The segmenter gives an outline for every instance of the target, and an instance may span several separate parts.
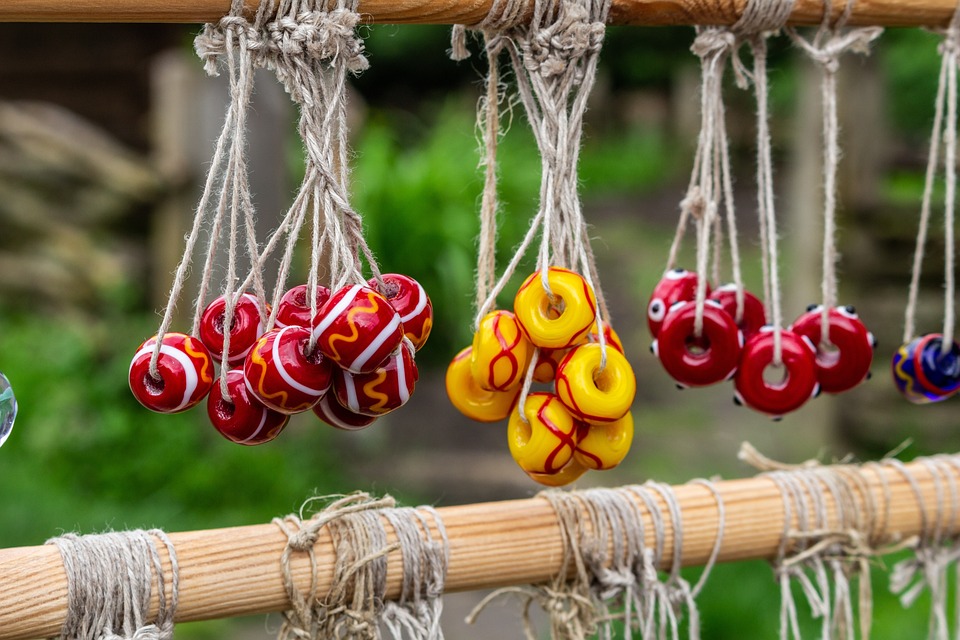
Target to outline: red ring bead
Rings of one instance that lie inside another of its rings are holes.
[[[682,387],[695,387],[711,385],[730,378],[736,372],[743,341],[742,334],[730,316],[716,301],[706,300],[703,311],[703,329],[701,338],[695,337],[694,332],[696,313],[696,303],[692,301],[677,303],[666,317],[652,348],[667,372]]]
[[[309,357],[306,352],[309,345],[310,330],[303,327],[290,326],[270,331],[260,338],[247,358],[243,369],[247,387],[254,396],[267,407],[285,414],[299,413],[308,410],[325,394],[332,384],[333,370],[332,363],[316,349]]]
[[[251,293],[243,293],[237,297],[230,332],[230,351],[227,362],[230,367],[240,365],[264,331],[262,319],[267,314],[262,312],[260,301]],[[207,306],[201,316],[198,328],[199,336],[212,355],[218,362],[222,361],[223,350],[225,339],[224,328],[226,301],[224,296],[220,296]]]
[[[352,413],[373,416],[380,416],[396,409],[405,404],[412,394],[419,375],[414,359],[414,349],[410,341],[404,341],[397,350],[389,357],[384,365],[372,372],[361,374],[353,374],[342,369],[337,369],[334,374],[334,391],[338,402]]]
[[[414,279],[408,276],[400,274],[383,274],[382,279],[386,287],[386,291],[380,291],[400,316],[403,327],[404,334],[413,344],[416,350],[421,349],[429,337],[433,324],[433,309],[432,302],[422,286]],[[377,290],[379,285],[374,277],[367,282],[370,288]]]
[[[400,317],[386,298],[371,288],[361,285],[348,285],[334,292],[314,320],[313,331],[317,345],[321,352],[341,367],[353,373],[367,373],[376,370],[400,344],[403,338],[403,328]]]
[[[698,281],[697,274],[680,268],[668,270],[654,289],[649,300],[647,308],[647,322],[651,335],[656,338],[669,311],[678,302],[695,300]],[[710,291],[708,286],[707,292],[708,296]]]
[[[759,332],[761,328],[767,324],[764,305],[757,297],[748,291],[744,291],[744,296],[742,314],[740,322],[736,323],[737,307],[737,290],[736,285],[731,283],[720,286],[709,295],[709,299],[716,300],[733,319],[743,334],[744,340]]]
[[[242,369],[232,369],[226,373],[229,400],[224,397],[219,382],[214,384],[207,401],[207,410],[209,419],[216,430],[227,439],[235,443],[249,446],[263,444],[276,438],[289,422],[289,416],[268,408],[247,391]]]
[[[304,284],[294,287],[286,291],[277,305],[277,311],[275,319],[275,328],[281,328],[292,325],[294,326],[311,327],[312,321],[311,306],[308,300],[308,285]],[[330,297],[331,293],[326,286],[318,285],[316,296],[316,309],[319,311]]]
[[[201,401],[209,392],[213,383],[214,368],[212,358],[208,350],[199,339],[180,333],[166,333],[162,340],[157,365],[159,380],[154,379],[149,370],[156,343],[156,335],[139,346],[132,360],[128,373],[128,382],[134,396],[145,408],[162,413],[175,413],[187,410]]]
[[[816,347],[816,374],[822,391],[830,393],[838,393],[851,389],[865,380],[869,373],[874,353],[875,340],[851,307],[838,307],[828,310],[829,341],[836,349],[831,351],[824,348],[822,344],[822,305],[816,305],[802,315],[791,325],[790,330],[799,335],[807,337]]]
[[[784,378],[777,382],[767,381],[764,376],[767,367],[773,363],[774,353],[774,328],[767,326],[748,340],[744,346],[740,364],[735,379],[735,399],[740,403],[776,418],[797,409],[819,392],[816,374],[815,348],[805,337],[788,330],[781,331],[781,343]]]

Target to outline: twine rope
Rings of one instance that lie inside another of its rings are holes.
[[[147,531],[139,530],[83,536],[68,534],[46,541],[58,547],[67,579],[68,602],[66,617],[59,636],[59,640],[168,640],[172,639],[179,592],[179,567],[175,548],[165,533],[156,529]],[[148,623],[147,618],[154,589],[159,603],[156,621]],[[169,582],[164,572],[161,546],[170,565],[171,576]]]
[[[923,193],[907,303],[905,310],[903,343],[907,343],[915,337],[916,317],[921,272],[931,215],[933,190],[940,156],[941,135],[944,147],[945,202],[944,207],[945,267],[944,317],[942,353],[948,352],[952,343],[955,329],[954,222],[956,194],[956,130],[957,108],[957,61],[960,54],[960,5],[958,5],[948,28],[942,31],[943,39],[938,48],[941,58],[941,64],[935,101],[935,110]]]

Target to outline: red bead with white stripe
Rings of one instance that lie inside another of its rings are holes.
[[[285,414],[299,413],[310,409],[325,394],[332,384],[333,368],[332,363],[316,349],[308,356],[310,330],[303,327],[290,326],[268,332],[260,338],[246,359],[243,369],[247,387],[254,396],[267,407]]]
[[[207,400],[207,410],[209,419],[216,430],[227,439],[238,444],[251,446],[266,443],[276,438],[289,422],[289,416],[268,408],[257,400],[248,390],[245,384],[244,375],[242,369],[234,369],[227,372],[227,383],[229,400],[223,396],[219,382],[214,385]]]
[[[292,325],[294,326],[311,327],[312,321],[311,307],[308,296],[308,285],[304,284],[292,288],[285,292],[277,306],[277,312],[275,320],[275,328],[281,328]],[[316,308],[318,312],[330,297],[331,293],[327,287],[318,285],[316,297]]]
[[[376,417],[355,413],[342,406],[336,398],[334,393],[327,393],[312,409],[315,415],[328,425],[341,430],[354,431],[363,429],[369,426],[375,421]]]
[[[382,279],[385,285],[385,290],[381,292],[401,317],[404,334],[413,344],[416,350],[422,348],[430,334],[433,324],[433,311],[432,302],[421,285],[414,279],[408,276],[400,274],[383,274]],[[373,289],[378,289],[378,284],[375,278],[371,278],[367,284]]]
[[[228,356],[228,365],[232,366],[241,365],[257,340],[264,332],[263,318],[267,312],[261,313],[260,301],[252,294],[244,293],[237,297],[230,332],[230,352]],[[213,356],[219,363],[222,358],[225,337],[224,327],[226,303],[224,296],[220,296],[208,305],[201,316],[198,330],[200,338]]]
[[[341,369],[335,370],[334,381],[334,389],[337,401],[352,413],[373,416],[379,416],[394,410],[406,403],[412,394],[419,375],[414,359],[414,350],[410,341],[404,341],[395,353],[391,354],[383,366],[372,372],[361,374],[353,374]]]
[[[177,413],[193,407],[207,395],[213,383],[214,368],[212,358],[208,350],[199,339],[180,333],[168,333],[163,336],[157,366],[159,379],[154,379],[149,370],[156,343],[156,335],[140,345],[133,358],[128,373],[129,385],[134,396],[145,408],[162,413]]]
[[[348,285],[333,293],[315,319],[312,329],[320,351],[338,365],[352,373],[367,373],[375,370],[383,364],[389,355],[395,351],[403,339],[403,326],[399,315],[384,296],[369,287],[358,285]]]

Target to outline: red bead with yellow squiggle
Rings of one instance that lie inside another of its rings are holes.
[[[209,392],[213,383],[214,366],[210,353],[199,339],[180,333],[166,333],[162,340],[157,366],[159,379],[154,379],[149,370],[150,364],[156,344],[156,335],[142,343],[133,357],[128,374],[129,385],[136,399],[146,408],[161,413],[175,413],[187,410],[201,401]]]
[[[397,349],[403,338],[403,328],[400,316],[385,297],[371,288],[360,285],[348,285],[334,292],[314,320],[313,333],[319,350],[339,366],[353,373],[365,373],[373,371],[383,364],[389,355]]]
[[[310,328],[312,320],[311,305],[308,296],[308,285],[304,284],[293,287],[285,292],[278,304],[274,327],[281,328],[292,325]],[[315,306],[318,312],[330,297],[331,293],[326,286],[318,286],[316,291]]]
[[[562,470],[572,458],[577,446],[577,429],[580,422],[574,418],[554,394],[537,392],[529,394],[522,409],[525,422],[517,412],[511,413],[508,425],[508,442],[511,453],[518,465],[527,473],[546,474],[553,474]]]
[[[422,286],[414,279],[408,276],[400,274],[383,274],[382,279],[385,286],[385,291],[381,291],[400,316],[405,336],[412,342],[416,350],[422,348],[430,334],[433,324],[433,311],[432,302]],[[378,284],[374,277],[367,282],[372,289],[378,289]]]
[[[372,372],[363,374],[352,374],[342,369],[336,369],[334,376],[334,391],[338,402],[352,413],[374,416],[380,416],[398,408],[407,402],[412,394],[419,375],[414,359],[414,349],[410,341],[404,341],[395,353],[391,354],[384,365]]]
[[[220,384],[215,384],[207,400],[207,410],[209,419],[216,430],[227,439],[235,443],[249,446],[263,444],[276,438],[289,422],[289,416],[268,408],[257,400],[246,387],[242,370],[234,369],[227,372],[227,389],[229,393],[229,399],[223,396]]]
[[[513,313],[501,309],[488,314],[482,319],[474,336],[471,358],[471,372],[478,385],[488,391],[508,391],[518,387],[522,381],[532,354],[532,346],[522,332]]]
[[[266,333],[257,342],[244,363],[244,376],[247,387],[254,396],[267,407],[286,415],[310,410],[332,385],[333,368],[331,362],[316,349],[308,355],[310,329],[293,325],[280,329],[276,329]]]
[[[336,398],[336,393],[326,393],[312,410],[317,417],[327,424],[337,429],[349,431],[361,430],[369,426],[375,421],[376,417],[355,413],[342,406]]]

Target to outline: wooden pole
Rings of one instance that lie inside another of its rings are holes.
[[[53,0],[1,0],[0,5],[0,22],[171,22],[194,23],[215,21],[227,12],[231,0],[72,0],[68,2]],[[732,24],[742,12],[747,0],[613,0],[610,17],[611,24],[653,26],[707,24]],[[371,23],[474,24],[480,21],[489,10],[492,0],[360,0],[360,10]],[[857,0],[849,23],[855,25],[915,26],[947,26],[956,5],[953,0]],[[796,0],[790,23],[802,25],[818,24],[821,20],[824,4],[822,0]],[[834,2],[832,6],[837,14],[843,9],[844,3]],[[247,6],[254,9],[258,0],[246,0]]]
[[[560,534],[554,512],[545,499],[529,499],[438,508],[449,535],[451,552],[446,585],[448,591],[464,591],[546,581],[559,570],[562,552]],[[287,607],[279,560],[287,539],[274,524],[169,534],[177,550],[180,567],[180,602],[177,621],[200,620],[279,611]],[[0,550],[0,640],[11,640],[54,636],[59,632],[67,607],[65,575],[58,551],[52,545]],[[784,508],[780,491],[770,478],[760,477],[714,483],[726,510],[720,562],[775,557],[784,528]],[[906,467],[918,483],[922,504],[902,472],[874,464],[863,469],[866,485],[880,511],[876,520],[887,529],[875,533],[882,539],[901,539],[922,533],[923,513],[927,514],[929,528],[935,526],[935,515],[948,509],[937,501],[938,481],[923,464],[913,463]],[[720,523],[717,502],[709,489],[696,483],[674,487],[682,510],[684,537],[682,543],[683,565],[704,565],[714,545]],[[335,559],[329,537],[322,534],[316,545],[320,593],[329,588]],[[388,596],[398,596],[403,562],[398,551],[388,557]],[[309,583],[309,567],[302,557],[293,565],[296,582],[305,590]],[[945,534],[960,534],[960,519],[943,512]],[[665,567],[671,562],[674,546],[671,527],[667,527]],[[654,545],[652,520],[642,504],[648,545]],[[822,492],[833,521],[834,505],[829,491]],[[951,481],[960,482],[958,468],[950,465]],[[948,495],[948,484],[941,476],[939,494]],[[866,504],[867,496],[858,495],[859,505]]]

